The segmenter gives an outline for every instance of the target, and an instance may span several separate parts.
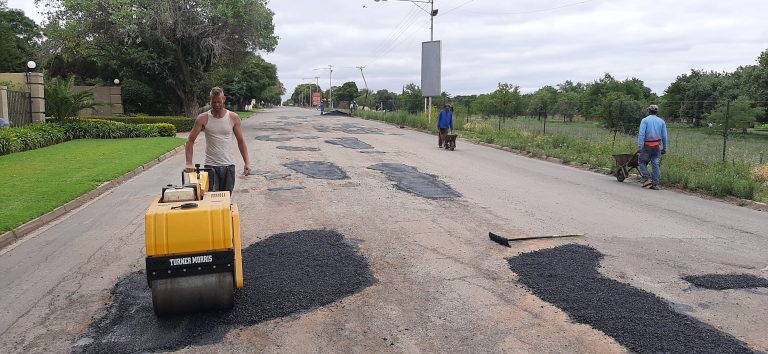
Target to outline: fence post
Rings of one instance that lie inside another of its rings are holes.
[[[762,152],[758,155],[760,156],[759,160],[759,164],[762,164],[763,163],[763,159],[764,155]]]
[[[546,135],[546,126],[547,116],[547,112],[545,109],[544,113],[543,122],[543,135]]]
[[[8,91],[6,86],[0,86],[0,118],[6,119],[10,123],[8,94],[7,93]]]
[[[726,110],[726,116],[723,135],[724,138],[723,147],[722,161],[726,163],[727,138],[728,139],[729,122],[730,104],[730,100],[727,101]]]

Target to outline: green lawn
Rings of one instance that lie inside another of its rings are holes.
[[[0,234],[48,212],[92,190],[99,185],[123,175],[177,147],[184,144],[184,139],[164,137],[162,138],[106,139],[93,140],[91,139],[71,141],[35,150],[0,156],[0,181],[4,181],[0,192],[0,204],[3,210],[0,214]]]
[[[254,110],[250,111],[235,111],[235,113],[239,116],[241,120],[244,120],[249,118],[254,115],[259,111],[257,110]]]

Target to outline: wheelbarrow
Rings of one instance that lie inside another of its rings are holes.
[[[619,182],[622,182],[628,177],[631,170],[634,169],[639,173],[638,153],[631,154],[617,154],[613,155],[616,163],[616,170],[614,174],[616,178]]]

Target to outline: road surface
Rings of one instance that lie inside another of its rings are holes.
[[[342,235],[368,263],[375,282],[332,303],[253,324],[231,327],[213,342],[170,344],[169,350],[242,352],[520,352],[623,353],[629,349],[604,332],[570,319],[568,313],[534,295],[509,268],[505,258],[571,243],[587,245],[604,254],[599,272],[606,277],[659,296],[674,309],[760,351],[768,351],[768,291],[764,288],[719,291],[698,289],[680,278],[686,275],[735,272],[768,277],[768,216],[763,212],[666,190],[647,191],[634,182],[619,183],[612,177],[527,157],[459,140],[456,152],[437,149],[437,137],[377,122],[345,117],[319,116],[316,111],[293,108],[275,108],[259,113],[242,124],[256,170],[268,175],[238,176],[234,196],[241,212],[243,247],[260,244],[274,235],[303,230],[330,230]],[[144,268],[143,214],[165,184],[176,183],[185,158],[180,153],[0,252],[0,348],[5,352],[66,352],[89,345],[95,321],[108,315],[114,284]],[[426,198],[399,188],[383,172],[368,168],[379,163],[403,164],[433,176],[462,195],[457,198]],[[283,166],[290,161],[326,161],[338,166],[350,178],[338,180],[316,179]],[[513,236],[584,232],[586,237],[518,242],[509,249],[488,241],[488,231]],[[374,154],[324,142],[335,138],[356,138],[372,146]],[[127,332],[101,328],[122,341],[145,341]],[[381,134],[362,134],[358,126],[379,129]],[[320,151],[291,151],[277,146],[313,148]],[[196,144],[196,161],[202,159],[203,142]],[[269,141],[263,137],[283,138],[287,141]]]

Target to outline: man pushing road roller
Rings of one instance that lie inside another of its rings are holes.
[[[186,156],[186,165],[182,173],[181,186],[163,186],[161,195],[151,204],[145,215],[146,263],[147,280],[151,289],[154,312],[160,316],[199,311],[231,308],[234,304],[234,288],[242,288],[243,281],[239,215],[238,206],[230,201],[235,179],[235,166],[230,145],[234,136],[244,161],[244,173],[249,175],[251,167],[238,115],[223,108],[225,96],[221,88],[215,87],[210,92],[211,110],[198,116],[185,148]],[[193,147],[195,139],[201,130],[205,132],[206,142],[206,153],[205,166],[193,165]]]

